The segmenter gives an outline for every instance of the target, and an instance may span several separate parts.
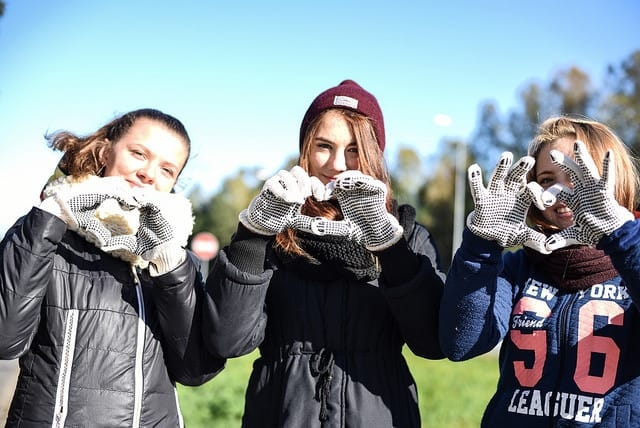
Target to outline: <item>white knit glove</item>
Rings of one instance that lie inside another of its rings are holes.
[[[136,248],[135,232],[137,228],[139,215],[138,202],[133,198],[132,190],[125,180],[120,177],[101,177],[91,176],[81,181],[77,181],[71,178],[63,183],[47,190],[46,197],[38,207],[57,216],[67,223],[69,229],[76,232],[104,251],[109,252],[121,250],[126,251],[132,251]]]
[[[356,170],[351,170],[341,173],[331,185],[332,196],[336,198],[342,210],[344,220],[337,221],[327,220],[319,217],[312,220],[310,225],[302,225],[304,219],[297,219],[296,224],[298,228],[309,231],[318,235],[328,235],[345,236],[364,246],[371,251],[381,251],[398,242],[402,236],[403,230],[394,216],[387,211],[386,206],[387,187],[384,183]]]
[[[552,161],[568,174],[573,185],[572,189],[557,183],[546,192],[555,196],[564,203],[573,211],[574,225],[567,228],[547,238],[546,246],[551,251],[558,248],[574,244],[585,244],[595,246],[603,236],[608,235],[630,220],[634,220],[633,214],[617,202],[614,196],[615,178],[614,158],[610,149],[604,156],[602,167],[603,173],[601,177],[593,160],[583,142],[577,140],[574,145],[574,151],[575,161],[558,150],[550,150]]]
[[[545,247],[546,236],[530,228],[526,223],[527,213],[532,202],[541,210],[546,209],[542,199],[543,190],[539,184],[534,182],[526,183],[526,174],[533,166],[535,162],[534,158],[527,156],[522,158],[511,168],[513,158],[511,152],[503,152],[485,189],[480,168],[476,163],[468,167],[468,178],[475,209],[467,216],[467,226],[476,235],[490,241],[495,241],[501,246],[505,248],[521,245],[526,245],[542,253],[550,253]]]
[[[282,170],[272,177],[265,181],[262,191],[250,202],[249,207],[240,213],[239,220],[247,228],[255,233],[268,236],[277,234],[289,227],[294,227],[294,222],[299,221],[307,225],[312,221],[311,217],[301,215],[300,210],[307,197],[312,196],[319,200],[325,200],[328,194],[326,188],[317,177],[311,177],[300,166],[294,166],[290,171]]]
[[[186,257],[185,247],[188,239],[192,232],[194,221],[191,203],[187,198],[181,195],[151,190],[143,190],[136,197],[140,204],[140,226],[138,230],[136,254],[149,263],[149,270],[152,276],[160,275],[173,269],[181,263]]]

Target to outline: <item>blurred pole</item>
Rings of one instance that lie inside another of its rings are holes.
[[[462,235],[465,223],[465,205],[466,175],[466,144],[461,141],[456,144],[455,163],[454,203],[453,224],[452,247],[452,259],[462,240]]]

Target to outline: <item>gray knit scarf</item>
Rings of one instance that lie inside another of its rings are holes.
[[[297,232],[296,237],[301,248],[312,258],[296,256],[277,250],[278,257],[287,268],[293,270],[301,277],[324,280],[332,280],[337,278],[344,277],[355,280],[368,282],[377,279],[382,271],[376,257],[363,246],[343,237],[329,236],[319,236],[303,232]],[[393,210],[404,230],[405,239],[411,234],[415,220],[415,209],[407,205],[403,205]]]

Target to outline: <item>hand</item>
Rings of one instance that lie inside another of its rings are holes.
[[[56,215],[67,223],[69,229],[83,236],[99,248],[106,252],[119,251],[134,251],[136,246],[134,234],[137,229],[139,217],[138,204],[134,198],[130,186],[120,177],[101,177],[91,176],[79,182],[72,178],[48,189],[46,193],[47,198],[40,204],[40,208]]]
[[[300,166],[295,166],[289,171],[282,170],[266,181],[261,192],[250,202],[249,207],[240,213],[239,220],[247,228],[255,233],[270,236],[281,232],[293,224],[295,218],[300,217],[299,221],[310,221],[312,218],[300,215],[300,210],[307,197],[312,196],[319,200],[327,200],[327,190],[317,177],[310,177]]]
[[[545,204],[542,199],[542,189],[540,185],[534,182],[526,183],[526,174],[533,166],[535,162],[534,158],[527,156],[520,159],[512,169],[512,154],[508,152],[503,152],[490,179],[488,186],[485,188],[482,182],[482,173],[480,167],[475,163],[468,168],[468,178],[475,208],[467,218],[467,226],[476,235],[488,240],[495,241],[501,246],[505,248],[521,245],[526,245],[542,253],[550,253],[545,247],[546,236],[530,228],[526,223],[527,213],[532,202],[540,209],[545,210]]]
[[[194,221],[191,203],[188,199],[181,195],[151,190],[145,190],[138,193],[136,197],[140,204],[140,225],[137,235],[137,247],[135,252],[144,260],[148,262],[151,274],[155,276],[165,273],[173,269],[185,259],[186,255],[185,247],[188,239],[192,232]]]
[[[573,211],[575,224],[549,237],[546,244],[548,249],[552,250],[574,244],[585,244],[595,246],[603,236],[608,235],[620,227],[626,222],[634,219],[633,214],[625,208],[619,205],[614,196],[615,178],[614,158],[610,149],[604,156],[602,167],[603,173],[601,177],[593,160],[583,142],[577,140],[574,145],[575,161],[556,150],[550,150],[552,161],[568,174],[573,185],[573,189],[559,184],[553,186],[545,192],[556,197],[563,202]]]
[[[384,183],[356,170],[342,172],[333,183],[332,196],[336,197],[344,216],[344,221],[331,221],[316,219],[315,228],[320,230],[327,234],[347,236],[351,239],[363,245],[370,251],[381,251],[398,242],[402,236],[403,230],[394,216],[387,211],[386,206],[387,187]]]

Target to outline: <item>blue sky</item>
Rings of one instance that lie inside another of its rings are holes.
[[[297,152],[298,125],[309,103],[319,92],[349,77],[377,95],[385,116],[388,159],[393,159],[399,146],[411,146],[425,157],[433,154],[444,136],[467,138],[473,131],[480,102],[494,100],[503,112],[514,106],[518,90],[533,79],[547,82],[556,71],[575,65],[585,70],[599,85],[607,64],[617,64],[640,46],[640,3],[636,0],[446,1],[366,1],[328,0],[319,2],[295,1],[199,1],[119,0],[100,2],[73,0],[58,1],[6,0],[5,14],[0,20],[0,168],[10,193],[0,213],[0,232],[37,202],[40,189],[60,157],[46,146],[43,133],[63,129],[83,134],[93,131],[116,115],[140,107],[156,107],[183,120],[193,140],[193,156],[181,182],[185,192],[199,185],[206,194],[217,190],[223,178],[243,167],[258,166],[270,175]],[[446,128],[433,122],[436,114],[446,114],[454,121]]]

